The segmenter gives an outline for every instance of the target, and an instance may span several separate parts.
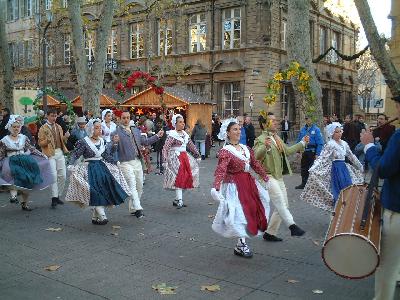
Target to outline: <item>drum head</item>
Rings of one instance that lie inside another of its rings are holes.
[[[372,274],[379,264],[379,256],[376,249],[373,244],[362,236],[351,234],[344,234],[340,235],[337,235],[327,241],[322,250],[322,256],[327,267],[340,276],[353,279],[363,278]]]

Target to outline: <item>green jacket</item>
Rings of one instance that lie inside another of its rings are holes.
[[[271,147],[269,151],[266,151],[265,140],[268,136],[272,136],[272,133],[267,131],[263,131],[263,133],[255,140],[254,151],[256,159],[260,161],[267,173],[276,179],[280,179],[284,175],[289,174],[291,175],[292,173],[289,162],[287,156],[304,150],[304,146],[302,142],[300,142],[292,146],[287,146],[281,139],[281,142],[284,148],[284,152],[281,154],[278,149],[274,142],[271,143]]]

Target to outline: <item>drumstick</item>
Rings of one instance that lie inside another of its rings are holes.
[[[379,129],[388,124],[392,123],[400,118],[396,117],[394,118],[389,120],[389,121],[384,124],[379,126],[372,129],[372,131]]]

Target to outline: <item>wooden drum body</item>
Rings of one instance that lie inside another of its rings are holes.
[[[367,196],[368,184],[360,184],[350,186],[342,190],[336,205],[334,217],[331,221],[325,240],[322,252],[322,258],[327,267],[340,276],[351,279],[358,279],[366,277],[373,274],[379,263],[380,244],[381,232],[381,209],[378,192],[374,190],[374,195],[375,201],[370,205],[364,228],[360,227]]]

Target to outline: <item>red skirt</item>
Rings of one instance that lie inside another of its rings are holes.
[[[178,156],[180,163],[177,176],[175,182],[175,186],[176,188],[187,189],[193,188],[193,178],[190,166],[188,154],[185,152],[181,152],[179,156]]]
[[[257,235],[258,231],[264,232],[267,228],[267,220],[265,214],[265,210],[260,198],[257,186],[253,177],[247,172],[243,172],[239,173],[235,173],[233,178],[238,190],[238,197],[243,209],[243,211],[247,221],[247,231],[253,235]]]

